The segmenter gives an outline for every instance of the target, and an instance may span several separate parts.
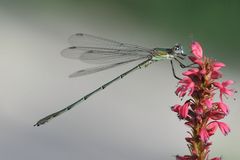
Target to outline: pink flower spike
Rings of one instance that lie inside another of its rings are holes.
[[[203,53],[201,45],[197,42],[193,42],[191,45],[192,53],[199,59],[201,59],[203,55]]]
[[[229,106],[223,102],[223,96],[227,98],[237,92],[230,85],[234,83],[232,80],[228,80],[219,82],[218,79],[222,77],[221,68],[225,67],[225,64],[221,62],[203,55],[203,50],[199,42],[193,42],[191,45],[191,50],[192,54],[188,57],[192,64],[189,66],[193,66],[185,70],[184,70],[182,74],[183,78],[179,80],[175,91],[176,95],[181,98],[181,102],[186,99],[184,103],[178,104],[171,108],[177,115],[180,120],[184,121],[184,124],[191,129],[187,131],[188,135],[185,139],[190,153],[189,155],[176,155],[176,160],[219,160],[223,159],[220,156],[210,157],[210,148],[212,144],[210,138],[215,134],[218,129],[224,134],[222,135],[227,135],[230,131],[229,125],[221,121],[229,114]]]
[[[217,122],[220,130],[221,130],[221,131],[225,136],[230,132],[230,128],[229,127],[226,123],[222,122]]]

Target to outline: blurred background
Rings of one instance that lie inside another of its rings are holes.
[[[240,15],[240,1],[205,1],[171,0],[167,1],[157,0],[100,0],[48,0],[34,1],[0,0],[0,71],[1,75],[0,92],[0,124],[1,128],[0,145],[0,156],[2,160],[56,159],[61,160],[69,159],[96,160],[144,160],[175,159],[174,156],[188,154],[188,150],[184,139],[187,135],[187,128],[170,109],[173,104],[183,103],[174,93],[178,81],[173,78],[169,62],[156,63],[132,74],[91,98],[74,109],[45,125],[40,127],[32,127],[39,119],[68,105],[102,84],[137,64],[135,63],[99,73],[79,78],[69,79],[68,74],[91,65],[64,58],[60,55],[61,50],[69,46],[67,39],[71,34],[81,32],[148,47],[170,47],[179,42],[183,44],[185,51],[189,53],[189,45],[191,41],[196,40],[202,44],[206,55],[223,62],[227,65],[223,70],[224,76],[223,80],[232,79],[236,82],[234,88],[239,89],[240,77],[239,73],[240,65],[239,41]],[[210,157],[221,156],[226,160],[239,159],[240,155],[239,92],[235,101],[231,97],[227,101],[231,109],[230,115],[224,120],[230,125],[232,131],[226,138],[218,131],[212,139],[213,143],[211,150]],[[178,68],[177,73],[181,74],[182,70]]]

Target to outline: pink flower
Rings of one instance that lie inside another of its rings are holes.
[[[203,113],[203,109],[201,107],[197,107],[195,110],[196,115],[202,115]]]
[[[229,113],[229,109],[227,105],[225,103],[221,102],[215,102],[217,103],[213,103],[219,108],[217,109],[221,109],[225,114],[228,114]]]
[[[197,58],[198,57],[192,56],[187,57],[194,63],[200,65],[204,64],[203,63],[203,61],[202,60]]]
[[[189,96],[192,95],[192,94],[194,90],[194,85],[195,87],[194,83],[191,78],[186,77],[186,78],[183,79],[178,82],[181,83],[181,86],[177,88],[176,92],[175,90],[176,95],[179,95],[180,97],[184,97],[189,90],[189,94],[188,94]]]
[[[225,67],[225,64],[221,62],[214,62],[213,65],[213,71],[217,71],[223,67]]]
[[[213,79],[217,79],[222,77],[222,73],[219,71],[223,66],[224,68],[225,64],[221,62],[214,61],[212,65],[212,71],[211,78]]]
[[[214,134],[216,131],[218,127],[217,123],[213,122],[211,122],[207,125],[207,129],[209,136],[215,135]]]
[[[216,70],[217,71],[212,71],[211,78],[214,79],[218,79],[222,77],[222,73]]]
[[[228,94],[226,95],[232,96],[233,94],[233,90],[232,89],[228,89],[227,87],[235,82],[231,81],[233,80],[228,80],[221,83],[217,82],[215,82],[213,84],[214,86],[218,88],[219,88],[220,92],[220,98],[222,102],[222,95],[224,94]]]
[[[184,76],[197,75],[199,71],[199,69],[197,68],[192,68],[182,73]]]
[[[221,131],[225,136],[230,132],[230,128],[229,127],[226,123],[222,122],[217,122],[218,124],[218,126]]]
[[[209,117],[210,118],[213,120],[218,120],[222,119],[227,115],[223,112],[218,110],[214,110],[210,112]]]
[[[190,121],[186,121],[188,122],[185,122],[185,126],[186,125],[192,128],[193,126],[194,128],[194,124]]]
[[[196,58],[201,59],[203,55],[203,53],[201,45],[197,42],[193,42],[191,45],[192,52],[195,56]]]
[[[213,100],[211,99],[205,99],[203,103],[205,105],[209,108],[213,107],[212,106]]]
[[[183,106],[176,104],[178,105],[173,106],[172,109],[173,111],[178,113],[179,117],[182,119],[187,117],[188,116],[188,112],[189,102],[185,103]]]
[[[202,129],[201,127],[200,134],[199,135],[201,140],[205,142],[209,139],[209,135],[207,130],[205,130],[207,129],[203,127]]]
[[[226,135],[230,132],[230,128],[229,127],[226,123],[217,121],[213,121],[208,124],[209,129],[213,129],[214,130],[210,132],[213,133],[216,131],[216,127],[218,126],[218,127],[224,135]]]
[[[207,73],[206,69],[201,69],[200,72],[203,76],[204,75]]]

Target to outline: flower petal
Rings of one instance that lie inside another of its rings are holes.
[[[229,109],[227,105],[225,103],[221,102],[218,102],[216,103],[219,108],[226,114],[230,113],[229,112]]]
[[[221,62],[214,62],[213,65],[213,71],[217,71],[221,69],[223,67],[225,67],[225,64]]]
[[[235,82],[232,80],[228,80],[223,82],[222,81],[222,85],[225,87],[227,87],[229,85],[233,84]]]
[[[209,108],[213,107],[212,106],[212,101],[213,103],[212,99],[206,99],[205,101],[204,99],[204,104]]]
[[[179,97],[184,97],[189,90],[189,95],[188,93],[189,97],[194,91],[195,84],[194,83],[191,78],[187,77],[186,77],[182,79],[178,82],[182,85],[180,86],[179,86],[175,92]]]
[[[184,76],[189,76],[190,75],[197,74],[199,70],[200,69],[195,68],[191,68],[193,69],[190,69],[182,73]]]
[[[181,117],[186,118],[188,115],[188,111],[189,103],[185,103],[181,108],[180,113]]]
[[[219,128],[224,135],[226,135],[230,132],[230,128],[229,127],[226,123],[222,122],[217,122],[219,127]]]
[[[212,120],[218,120],[222,119],[227,115],[222,111],[214,110],[213,112],[212,110],[209,116]]]
[[[203,69],[199,72],[203,75],[205,75],[207,73],[206,69]]]
[[[202,60],[197,58],[194,56],[188,56],[189,59],[194,63],[199,65],[203,65],[203,61]]]
[[[223,88],[222,84],[218,82],[214,82],[213,85],[218,88],[220,89]]]
[[[177,104],[173,106],[172,105],[171,110],[175,112],[179,112],[181,105]]]
[[[222,77],[222,73],[218,71],[213,71],[211,75],[211,78],[214,79],[218,79]]]
[[[225,67],[225,64],[221,62],[214,62],[213,65],[215,67]]]
[[[192,52],[198,59],[201,59],[203,55],[202,47],[201,47],[200,43],[196,42],[193,42],[191,46]]]
[[[202,127],[204,128],[201,128],[199,135],[201,140],[205,142],[206,141],[209,139],[209,135],[206,129],[207,128]]]
[[[218,127],[218,125],[216,121],[212,121],[214,122],[210,122],[207,126],[207,130],[210,136],[214,135],[214,134],[216,131]]]

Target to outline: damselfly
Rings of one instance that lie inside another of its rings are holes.
[[[143,60],[141,63],[129,70],[108,82],[83,97],[70,105],[66,107],[39,120],[34,126],[39,126],[45,123],[67,111],[68,111],[83,101],[87,100],[91,96],[99,91],[103,90],[111,84],[127,75],[132,72],[143,67],[146,67],[152,63],[162,60],[170,60],[171,65],[173,74],[175,78],[180,79],[176,76],[173,65],[173,60],[175,60],[179,63],[182,68],[186,66],[181,62],[186,56],[183,51],[182,45],[178,44],[175,45],[171,48],[157,48],[151,49],[136,45],[125,43],[123,43],[108,39],[88,34],[78,33],[73,35],[69,39],[69,43],[73,46],[63,50],[61,53],[63,57],[74,59],[78,59],[84,62],[95,64],[102,64],[97,67],[89,68],[77,71],[70,75],[70,77],[76,77],[90,74],[94,73],[108,69],[139,60]]]

